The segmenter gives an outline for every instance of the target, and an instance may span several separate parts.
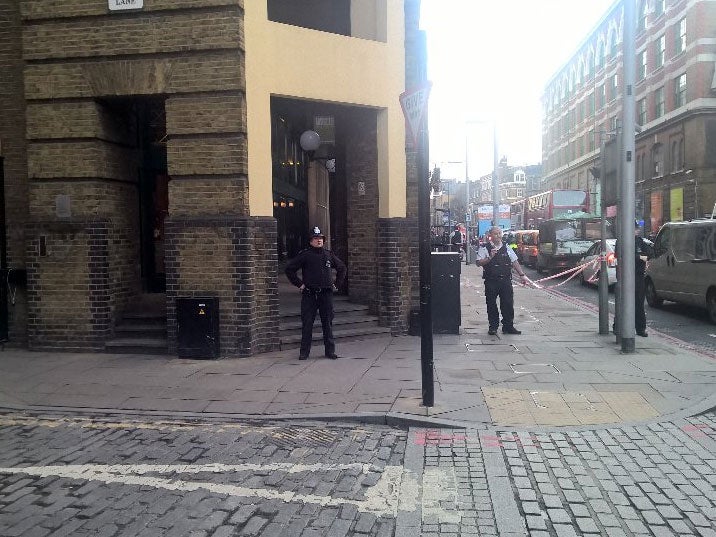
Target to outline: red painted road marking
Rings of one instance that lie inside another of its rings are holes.
[[[421,446],[430,445],[439,445],[450,444],[456,441],[464,441],[467,437],[463,434],[445,434],[437,430],[427,430],[423,431],[417,431],[414,443]]]

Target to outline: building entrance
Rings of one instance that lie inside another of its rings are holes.
[[[6,243],[5,195],[4,170],[4,159],[0,157],[0,342],[5,342],[8,338],[8,323],[9,319],[8,314],[8,275]]]
[[[164,221],[168,214],[168,188],[169,178],[167,170],[166,131],[165,104],[163,97],[135,97],[109,100],[105,103],[110,112],[114,115],[115,123],[127,129],[134,146],[134,160],[136,164],[136,176],[134,180],[137,186],[141,290],[145,293],[165,292],[164,243]]]

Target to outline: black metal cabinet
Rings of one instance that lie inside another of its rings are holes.
[[[215,297],[205,298],[176,298],[177,331],[177,356],[185,358],[215,359],[219,357],[220,350],[219,331],[219,300]]]
[[[432,278],[431,285],[433,333],[446,333],[459,334],[459,328],[461,324],[460,290],[461,262],[459,252],[431,252],[431,264]]]

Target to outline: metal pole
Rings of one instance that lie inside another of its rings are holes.
[[[493,190],[492,194],[493,208],[493,215],[492,226],[498,226],[499,210],[499,184],[498,169],[499,165],[498,148],[496,124],[496,121],[493,121],[493,185],[492,183]]]
[[[423,405],[427,407],[434,406],[434,373],[432,323],[431,280],[432,280],[430,242],[429,197],[429,159],[428,130],[424,119],[419,128],[417,163],[418,195],[419,276],[420,284],[421,360],[422,396]],[[425,66],[427,61],[426,36],[424,32],[419,32],[420,40],[420,50],[423,56]],[[425,109],[424,118],[428,115]],[[424,73],[423,79],[427,78]]]
[[[468,137],[467,128],[466,126],[465,143],[465,175],[466,189],[466,230],[465,253],[465,264],[470,265],[470,233],[471,213],[470,211],[469,176],[468,151]],[[467,218],[467,215],[470,215],[470,218]]]
[[[623,266],[621,275],[623,282],[621,300],[623,304],[621,347],[623,353],[635,353],[635,239],[634,232],[635,210],[635,96],[633,91],[636,75],[635,32],[636,0],[624,0],[623,58],[624,80],[623,87],[622,128],[622,143],[620,147],[620,159],[624,172],[620,186],[622,204],[620,211],[623,235],[621,244],[622,256],[618,262]]]
[[[600,171],[601,183],[600,194],[601,198],[600,207],[600,219],[601,251],[602,259],[600,265],[600,271],[598,283],[599,309],[599,335],[609,335],[609,315],[607,262],[605,258],[606,252],[606,235],[607,231],[606,220],[606,213],[604,199],[604,183],[606,176],[606,160],[605,149],[606,145],[604,140],[602,140],[600,155]]]

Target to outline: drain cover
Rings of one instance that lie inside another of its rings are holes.
[[[557,367],[552,364],[548,363],[524,363],[522,364],[510,364],[510,368],[517,374],[549,373],[562,373]]]
[[[323,430],[307,430],[287,427],[274,430],[271,434],[270,438],[271,442],[281,447],[295,447],[293,446],[308,447],[326,446],[335,442],[336,436],[331,432]]]
[[[518,352],[518,348],[514,344],[494,343],[465,343],[466,348],[468,352]]]

